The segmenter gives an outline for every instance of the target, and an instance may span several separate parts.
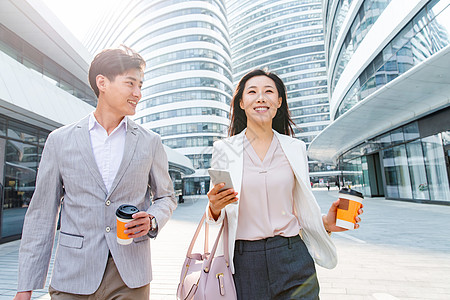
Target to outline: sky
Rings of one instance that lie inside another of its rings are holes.
[[[111,4],[112,0],[41,0],[48,8],[54,12],[54,13],[81,42],[90,28],[101,15],[102,8]]]

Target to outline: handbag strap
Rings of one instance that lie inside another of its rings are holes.
[[[192,239],[189,247],[187,253],[187,257],[191,257],[192,251],[199,234],[202,227],[203,223],[205,223],[205,232],[204,247],[204,254],[208,253],[208,247],[209,239],[208,241],[209,235],[209,224],[206,222],[205,222],[206,218],[206,213],[204,213],[201,220],[198,225],[195,233]]]
[[[210,266],[214,257],[220,238],[221,235],[223,231],[223,235],[224,255],[226,262],[228,268],[229,265],[229,261],[230,255],[229,257],[228,239],[229,235],[228,228],[228,224],[226,212],[223,220],[222,225],[217,236],[213,247],[211,251],[211,253],[204,265],[204,270],[207,274],[209,272]]]
[[[214,245],[208,258],[205,264],[205,272],[208,272],[213,258],[215,254],[220,238],[223,231],[224,237],[223,235],[224,255],[225,259],[228,267],[230,258],[229,254],[228,241],[229,235],[227,215],[226,216],[226,212],[220,229],[215,240]],[[201,220],[198,225],[195,233],[189,246],[187,253],[187,257],[191,257],[192,251],[201,229],[204,222],[205,224],[205,237],[204,250],[204,254],[208,253],[208,245],[209,225],[206,221],[206,213],[204,213]]]

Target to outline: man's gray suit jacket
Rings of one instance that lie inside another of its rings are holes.
[[[177,205],[175,200],[172,183],[168,171],[168,161],[159,136],[128,119],[124,152],[120,167],[108,193],[93,155],[88,127],[89,116],[76,123],[65,126],[54,131],[49,135],[43,153],[37,176],[36,188],[25,218],[19,257],[19,274],[18,291],[24,291],[43,288],[46,280],[56,228],[58,214],[61,206],[61,225],[51,284],[54,289],[65,292],[77,294],[93,294],[101,283],[110,251],[121,277],[128,287],[133,288],[144,286],[152,280],[150,244],[149,235],[135,239],[131,245],[119,245],[116,241],[116,222],[115,211],[122,204],[132,204],[154,216],[158,224],[158,231],[165,225]]]

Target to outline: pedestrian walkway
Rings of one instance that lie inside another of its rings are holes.
[[[448,236],[448,228],[450,221],[450,206],[430,205],[386,200],[382,198],[368,198],[364,202],[363,222],[361,228],[355,231],[332,234],[338,251],[339,263],[335,269],[329,270],[317,266],[318,275],[321,287],[321,300],[342,299],[404,300],[433,299],[450,299],[450,240]],[[204,211],[207,201],[206,197],[201,197],[195,201],[187,201],[179,206],[156,240],[152,241],[152,258],[154,278],[151,284],[151,300],[174,299],[181,269],[188,246],[197,225]],[[15,293],[17,278],[17,261],[19,241],[0,245],[0,300],[11,299]],[[327,191],[322,189],[314,191],[323,213],[326,213],[330,205],[337,197],[337,190]],[[49,299],[45,289],[33,293],[33,299]]]
[[[386,200],[379,198],[369,198],[364,201],[364,211],[361,228],[355,231],[333,234],[333,238],[337,247],[339,259],[338,266],[334,269],[328,270],[318,267],[318,275],[321,286],[321,300],[336,299],[354,300],[365,299],[387,300],[400,299],[404,300],[415,299],[450,299],[450,241],[448,230],[450,223],[450,206],[432,205]],[[323,213],[327,211],[330,203],[337,198],[337,191],[324,192],[315,192]]]

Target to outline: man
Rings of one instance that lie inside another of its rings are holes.
[[[39,289],[44,287],[54,240],[56,224],[62,200],[60,231],[57,251],[49,290],[52,299],[149,299],[149,284],[152,278],[149,237],[155,237],[168,220],[176,206],[172,183],[168,173],[168,162],[159,136],[139,126],[126,116],[135,114],[136,105],[141,98],[141,91],[145,62],[141,56],[129,48],[107,49],[98,54],[90,65],[89,82],[98,98],[98,103],[94,112],[78,122],[53,131],[48,137],[42,156],[37,178],[36,188],[25,218],[19,257],[19,273],[18,292],[15,299],[31,299],[32,289]],[[129,245],[119,245],[116,240],[116,209],[123,204],[133,204],[140,210],[127,225],[126,233],[135,240]]]

